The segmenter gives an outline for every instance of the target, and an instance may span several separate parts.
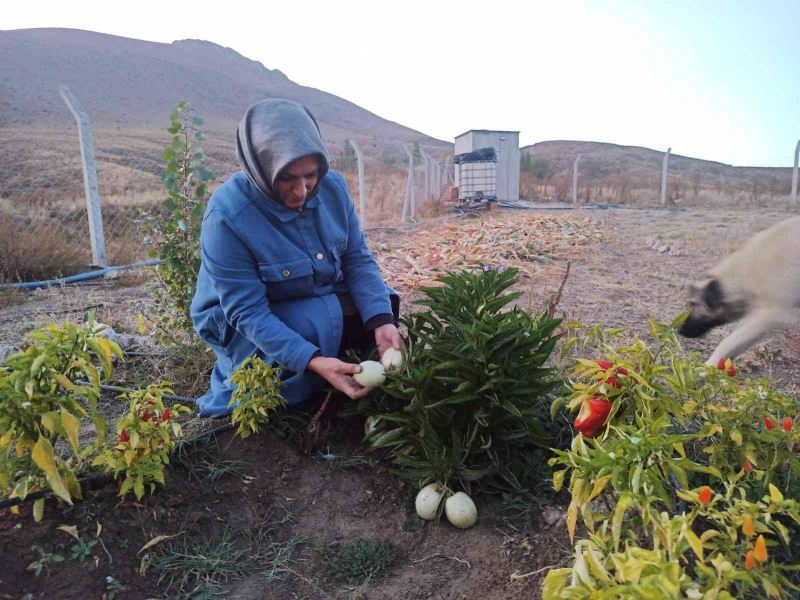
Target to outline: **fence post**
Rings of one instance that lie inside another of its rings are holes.
[[[415,209],[414,204],[414,172],[413,151],[410,151],[405,145],[401,146],[408,156],[408,176],[406,184],[406,188],[404,202],[402,212],[401,221],[406,222],[410,210],[412,221],[414,218]]]
[[[578,169],[579,161],[582,155],[579,153],[576,158],[574,162],[573,170],[572,193],[572,203],[576,205],[578,201],[577,196],[577,189]]]
[[[424,163],[425,183],[425,196],[426,200],[430,200],[433,194],[432,193],[433,184],[432,179],[432,160],[430,156],[427,152],[421,151],[423,158]]]
[[[66,85],[59,85],[58,91],[76,120],[78,127],[84,182],[92,255],[93,266],[108,267],[105,244],[97,176],[92,133],[89,117],[79,102]]]
[[[660,198],[662,207],[666,202],[667,177],[669,156],[671,152],[671,146],[665,154],[663,159],[662,170],[661,193]]]
[[[367,222],[366,211],[367,201],[365,185],[364,168],[364,162],[363,153],[359,145],[354,139],[350,138],[348,141],[355,151],[357,158],[358,180],[359,208],[360,225],[362,229],[366,227]]]
[[[445,159],[444,166],[444,173],[443,182],[444,186],[442,187],[446,187],[452,182],[455,186],[454,176],[451,181],[449,166],[452,164],[453,158],[452,154]]]
[[[794,205],[797,203],[798,174],[798,163],[800,156],[800,140],[798,140],[795,151],[794,158],[794,162],[792,174],[791,201]]]

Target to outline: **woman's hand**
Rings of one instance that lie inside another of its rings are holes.
[[[385,351],[391,347],[397,350],[403,350],[403,344],[402,339],[396,326],[392,324],[386,324],[375,329],[375,339],[379,355],[382,358]]]
[[[308,364],[307,369],[318,374],[322,377],[336,389],[345,394],[352,399],[359,399],[365,396],[369,393],[370,389],[363,387],[354,380],[352,375],[361,371],[361,365],[346,363],[336,358],[318,356],[313,358]]]

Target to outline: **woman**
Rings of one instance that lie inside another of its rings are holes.
[[[212,373],[210,390],[198,400],[201,416],[226,414],[233,387],[228,377],[247,357],[255,355],[282,367],[283,395],[290,405],[300,405],[321,390],[326,382],[355,400],[369,393],[351,378],[361,367],[337,359],[343,349],[374,341],[381,356],[390,347],[399,349],[402,343],[396,325],[400,299],[384,282],[362,234],[343,176],[329,170],[329,157],[312,114],[296,102],[272,98],[250,106],[238,127],[236,153],[241,169],[215,191],[207,207],[201,233],[202,262],[191,310],[194,327],[215,353],[217,360]]]

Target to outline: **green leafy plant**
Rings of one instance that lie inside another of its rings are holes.
[[[191,412],[190,408],[176,403],[170,407],[164,405],[163,394],[173,392],[166,384],[153,384],[142,390],[136,390],[123,395],[130,403],[129,412],[120,419],[116,426],[117,437],[112,445],[103,449],[91,463],[96,466],[100,466],[116,478],[124,475],[119,491],[119,496],[124,496],[132,490],[139,500],[145,494],[145,486],[149,485],[151,494],[155,489],[155,483],[164,484],[164,468],[169,462],[170,455],[182,430],[176,418],[183,413]]]
[[[87,541],[79,537],[78,540],[69,547],[71,552],[70,556],[72,560],[83,562],[91,557],[93,547],[97,544],[97,540],[91,540]]]
[[[231,396],[229,407],[234,406],[230,421],[237,426],[237,434],[244,439],[255,433],[269,422],[273,412],[286,404],[279,391],[282,382],[278,378],[279,368],[270,367],[262,359],[255,357],[249,357],[231,374],[231,381],[237,385]]]
[[[545,451],[554,441],[554,428],[547,415],[550,391],[559,383],[546,364],[559,336],[553,334],[560,321],[544,314],[536,318],[518,307],[507,308],[521,293],[508,291],[518,278],[516,269],[482,269],[476,272],[451,273],[439,279],[442,285],[424,290],[425,297],[417,303],[428,308],[403,319],[409,333],[407,362],[400,372],[390,372],[382,393],[361,403],[362,412],[375,416],[375,426],[367,438],[373,447],[387,450],[402,476],[417,480],[420,485],[434,481],[453,488],[456,484],[468,491],[472,482],[480,481],[507,489],[520,488],[520,479],[525,479],[545,461]]]
[[[163,181],[168,197],[163,205],[163,211],[145,214],[145,241],[152,246],[149,256],[163,260],[156,270],[163,286],[155,293],[155,307],[158,327],[162,335],[169,339],[176,332],[192,336],[193,330],[190,314],[190,306],[195,290],[197,273],[200,266],[200,254],[199,241],[201,226],[209,194],[208,184],[215,176],[206,166],[207,158],[200,144],[204,139],[201,127],[203,122],[200,117],[192,116],[192,110],[185,101],[180,101],[172,114],[168,132],[173,136],[170,145],[165,148],[163,155],[165,166]]]
[[[122,357],[122,351],[116,343],[103,337],[91,313],[84,328],[67,323],[60,327],[51,324],[29,334],[29,345],[22,351],[8,356],[0,368],[0,488],[10,497],[25,498],[31,492],[48,488],[64,502],[72,503],[72,499],[82,497],[76,473],[76,464],[95,452],[95,445],[80,447],[79,430],[84,417],[92,422],[99,440],[105,436],[106,422],[96,409],[100,391],[101,373],[93,362],[97,359],[106,378],[112,377],[113,356]],[[33,509],[35,520],[42,520],[45,500],[41,498],[34,502]],[[54,450],[60,440],[72,451],[72,456],[65,458]]]
[[[38,578],[43,572],[47,572],[49,564],[62,562],[65,560],[62,555],[46,551],[38,545],[32,545],[31,550],[39,557],[27,566],[26,570],[31,571]]]

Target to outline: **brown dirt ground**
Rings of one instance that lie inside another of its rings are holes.
[[[167,487],[139,502],[120,502],[111,488],[89,493],[87,501],[68,508],[49,501],[42,524],[34,524],[27,507],[19,517],[0,513],[0,598],[101,598],[109,575],[129,588],[119,598],[163,597],[153,569],[140,572],[158,546],[139,554],[138,549],[157,535],[213,533],[226,526],[239,532],[289,511],[295,516],[276,529],[278,540],[301,539],[292,572],[272,581],[260,574],[227,582],[224,598],[498,599],[539,597],[539,584],[547,569],[564,561],[571,552],[563,525],[548,527],[540,516],[527,523],[486,517],[472,530],[460,531],[446,525],[421,524],[413,514],[413,489],[393,477],[383,465],[367,464],[343,469],[315,454],[305,455],[293,444],[264,433],[243,441],[227,433],[219,435],[223,458],[247,461],[241,473],[213,482],[193,479],[182,467],[168,469]],[[581,211],[596,221],[605,236],[573,263],[558,311],[587,324],[626,325],[638,332],[646,333],[648,317],[670,320],[684,308],[686,286],[751,234],[788,215],[778,210],[725,212],[694,209],[685,211],[625,210]],[[87,307],[97,306],[98,317],[122,332],[134,332],[134,315],[147,309],[152,283],[139,275],[126,275],[97,285],[3,295],[0,299],[0,345],[21,343],[24,332],[43,322],[80,318]],[[352,589],[326,580],[322,548],[356,539],[388,538],[401,549],[401,563],[387,578]],[[777,335],[739,361],[743,373],[772,376],[779,389],[796,395],[800,378],[800,335],[797,328]],[[33,544],[68,556],[72,539],[55,527],[63,524],[76,525],[84,538],[92,539],[98,523],[102,524],[101,540],[85,563],[66,559],[38,577],[25,569],[35,558]],[[538,307],[559,283],[547,270],[522,284],[527,296],[520,301]],[[351,457],[360,456],[359,422],[334,423]],[[723,329],[686,346],[708,354],[728,330]],[[661,255],[645,246],[653,234],[680,251],[680,256]],[[371,237],[378,241],[408,234],[380,232]],[[541,571],[528,577],[512,579],[512,575]]]

